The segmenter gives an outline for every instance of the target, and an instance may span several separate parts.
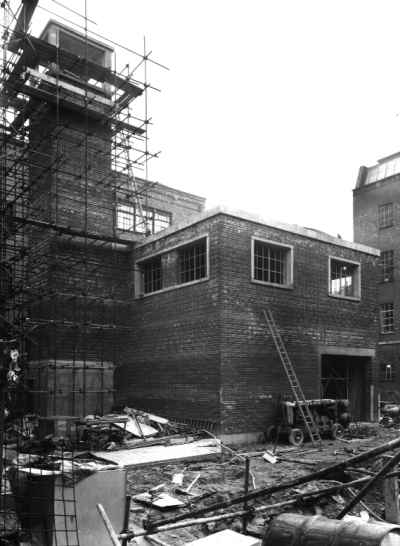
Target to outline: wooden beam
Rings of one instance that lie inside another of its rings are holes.
[[[396,524],[400,523],[399,495],[398,476],[394,477],[387,478],[383,483],[383,490],[385,506],[385,520],[391,523],[395,523]]]

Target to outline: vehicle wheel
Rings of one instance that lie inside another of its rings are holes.
[[[267,427],[265,435],[266,441],[275,441],[276,437],[277,430],[275,425],[271,425]]]
[[[301,446],[304,440],[304,435],[302,430],[300,429],[295,428],[290,431],[288,439],[290,444],[294,445],[295,446]]]
[[[341,438],[343,435],[344,431],[343,426],[337,423],[334,423],[331,428],[330,433],[332,439]]]

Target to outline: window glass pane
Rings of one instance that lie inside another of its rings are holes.
[[[207,273],[207,255],[206,238],[193,244],[179,250],[179,279],[181,283],[186,283],[206,277]]]
[[[159,256],[147,261],[142,264],[143,277],[144,285],[144,293],[148,293],[156,291],[162,289],[162,276],[161,257]]]
[[[156,233],[165,229],[170,225],[170,215],[166,213],[163,213],[155,211],[154,216],[154,233]]]
[[[134,207],[129,205],[117,205],[117,229],[128,231],[133,231],[134,227]]]
[[[393,224],[393,203],[388,203],[386,204],[380,205],[378,211],[378,222],[379,228],[384,228],[391,227]]]
[[[159,232],[168,227],[171,223],[171,216],[169,212],[160,211],[147,207],[142,207],[141,209],[137,206],[121,204],[117,204],[117,229],[128,231],[134,231],[141,234],[151,234]]]
[[[335,295],[349,297],[358,297],[357,275],[359,266],[356,264],[349,263],[336,260],[331,260],[330,294]]]
[[[387,251],[382,251],[381,256],[381,282],[389,282],[393,281],[394,267],[394,250],[389,250]]]
[[[384,303],[386,304],[381,304],[380,309],[380,319],[381,333],[390,333],[394,331],[394,308],[393,303]]]
[[[287,269],[287,265],[290,254],[290,249],[289,249],[256,241],[254,243],[254,279],[262,281],[277,284],[285,284],[288,282]]]

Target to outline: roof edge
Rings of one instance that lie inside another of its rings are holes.
[[[265,218],[259,215],[240,210],[231,209],[224,206],[219,206],[193,216],[191,220],[175,224],[171,224],[171,226],[163,231],[148,237],[141,243],[137,245],[137,249],[149,243],[154,242],[193,225],[220,214],[234,217],[299,235],[307,238],[312,239],[357,251],[376,256],[380,256],[380,250],[362,244],[341,239],[310,228],[306,228],[295,224],[289,224],[271,219]]]

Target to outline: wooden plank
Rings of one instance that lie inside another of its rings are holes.
[[[161,445],[132,449],[134,450],[124,449],[112,452],[108,451],[94,452],[96,456],[106,459],[126,468],[130,468],[154,464],[169,463],[176,461],[187,461],[208,460],[211,458],[218,458],[221,454],[221,446],[216,441],[213,446],[209,440],[201,440],[190,443],[178,445],[160,446]]]
[[[393,523],[400,523],[399,495],[398,477],[393,477],[386,479],[383,483],[383,490],[385,506],[385,517],[386,521]]]
[[[20,64],[27,66],[33,67],[38,64],[46,64],[50,62],[54,62],[62,69],[70,70],[75,74],[95,79],[100,82],[106,82],[130,94],[133,98],[143,94],[143,88],[126,78],[120,76],[108,68],[104,67],[66,50],[55,46],[41,39],[28,34],[21,42],[21,45],[24,49]],[[22,69],[19,67],[18,72]],[[32,48],[34,52],[32,55]]]

